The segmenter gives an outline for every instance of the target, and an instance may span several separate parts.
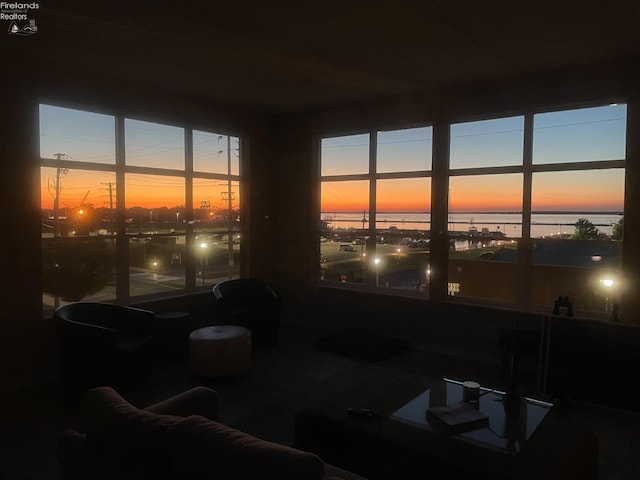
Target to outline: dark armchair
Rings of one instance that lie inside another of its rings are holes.
[[[214,298],[215,322],[219,324],[239,325],[250,329],[252,334],[252,344],[254,348],[272,347],[278,344],[281,309],[281,298],[270,285],[263,281],[256,279],[243,278],[229,280],[218,283],[213,289]]]
[[[152,363],[152,344],[151,327],[153,319],[153,312],[136,308],[106,303],[92,302],[78,302],[59,307],[54,313],[63,385],[68,393],[78,394],[89,388],[97,386],[125,384],[144,375],[150,371]]]

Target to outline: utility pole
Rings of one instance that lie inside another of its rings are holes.
[[[110,214],[109,217],[110,233],[114,233],[113,224],[113,217],[112,213],[113,209],[113,198],[114,182],[102,182],[103,185],[107,185],[108,189]]]
[[[102,182],[103,185],[107,185],[109,193],[109,208],[112,209],[113,209],[113,193],[114,183],[112,182]]]
[[[59,225],[59,203],[61,188],[60,178],[68,174],[69,168],[57,167],[55,179],[53,185],[48,185],[49,192],[52,196],[54,201],[53,207],[54,213],[54,237],[60,236]],[[72,158],[64,153],[56,153],[52,155],[59,160]],[[52,194],[52,188],[54,192]]]

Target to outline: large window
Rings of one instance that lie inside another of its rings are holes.
[[[449,294],[458,296],[550,310],[558,297],[569,297],[575,313],[586,315],[606,315],[612,307],[621,264],[621,222],[623,209],[626,108],[623,104],[602,106],[456,124],[451,126],[450,144],[449,217],[454,227],[450,229],[449,276]]]
[[[559,296],[567,296],[572,300],[574,309],[578,313],[610,315],[619,297],[622,275],[622,239],[624,199],[626,137],[626,105],[614,105],[536,114],[533,119],[531,210],[532,268],[532,305],[537,306],[549,306]]]
[[[321,139],[321,213],[319,239],[321,279],[327,282],[391,290],[414,291],[426,296],[429,273],[430,236],[432,128],[427,126],[389,131],[374,131],[363,134]]]
[[[433,162],[445,175],[432,175],[431,127],[389,131],[372,131],[365,134],[321,139],[321,172],[320,270],[323,281],[362,284],[370,288],[427,291],[430,283],[430,271],[431,257],[431,214],[439,212],[443,231],[445,219],[449,247],[442,252],[448,260],[447,290],[450,297],[515,306],[526,309],[549,311],[559,296],[572,300],[574,315],[607,316],[614,307],[620,285],[626,152],[626,104],[612,104],[519,115],[443,125],[440,132],[448,132],[449,146]],[[431,205],[433,181],[447,182],[437,189],[449,193],[436,205]]]
[[[239,210],[239,138],[219,133],[192,130],[187,128],[42,104],[40,110],[41,197],[43,261],[43,303],[46,311],[64,302],[81,300],[110,301],[150,295],[174,294],[180,291],[201,288],[238,275],[240,239]]]
[[[523,199],[523,174],[524,116],[518,116],[454,124],[450,128],[450,169],[448,202],[449,246],[449,270],[448,295],[487,299],[500,302],[515,302],[517,297],[517,269],[518,247],[522,235]]]

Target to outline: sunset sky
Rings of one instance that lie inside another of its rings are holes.
[[[533,164],[620,159],[625,155],[626,105],[594,108],[534,115]],[[72,160],[115,166],[115,116],[40,105],[40,150],[42,158],[56,158],[57,154],[64,154]],[[624,169],[603,170],[534,174],[532,200],[533,210],[573,210],[594,211],[623,210]],[[476,167],[521,165],[523,153],[524,117],[516,117],[455,124],[451,126],[450,164],[452,170]],[[128,166],[184,170],[185,156],[185,132],[183,128],[125,118],[125,161]],[[518,211],[522,209],[522,174],[455,176],[450,177],[450,211]],[[377,133],[377,172],[427,172],[431,170],[432,142],[433,132],[430,126]],[[138,206],[152,208],[181,206],[185,204],[184,179],[167,171],[167,175],[150,175],[142,173],[127,173],[125,177],[126,207]],[[115,173],[72,169],[60,176],[60,206],[78,206],[83,200],[99,208],[115,202]],[[321,176],[365,174],[369,171],[369,133],[322,139]],[[194,171],[226,174],[231,159],[231,174],[239,174],[238,139],[211,132],[193,131]],[[377,207],[378,211],[430,211],[431,180],[427,178],[378,180]],[[369,186],[366,180],[322,182],[322,212],[368,210]],[[194,208],[199,208],[201,201],[208,200],[215,208],[224,208],[228,185],[223,180],[199,179],[194,182]],[[52,208],[57,172],[52,168],[42,168],[41,202],[44,209]]]
[[[625,152],[626,104],[594,108],[539,114],[534,115],[533,164],[537,165],[623,159]],[[533,173],[532,210],[619,211],[623,209],[624,169],[608,169],[588,171]],[[513,166],[523,165],[524,116],[455,124],[451,125],[450,166],[452,170],[467,168]],[[520,211],[522,207],[523,174],[450,176],[450,212],[481,211]],[[431,169],[431,151],[432,131],[430,127],[378,133],[377,168],[379,172],[427,171]],[[369,134],[322,139],[322,174],[326,178],[335,175],[363,174],[368,172]],[[430,184],[427,179],[378,181],[377,206],[378,211],[429,211]],[[322,212],[360,211],[368,208],[368,182],[362,181],[322,182]]]
[[[40,105],[40,153],[42,158],[56,158],[58,153],[74,161],[115,166],[115,132],[116,124],[114,116],[88,112],[46,105]],[[156,124],[132,119],[125,119],[125,161],[128,166],[179,170],[185,171],[185,130],[180,127]],[[166,171],[167,175],[151,175],[140,173],[126,173],[125,178],[126,208],[137,206],[146,208],[175,207],[185,205],[185,179]],[[98,207],[115,206],[115,173],[70,169],[60,175],[60,206],[77,207],[82,202]],[[238,175],[239,170],[238,139],[215,133],[193,130],[193,154],[194,170],[198,172]],[[226,208],[229,188],[227,180],[194,179],[194,208],[200,208],[201,202],[208,201],[213,209]],[[58,174],[55,168],[41,168],[41,208],[52,209],[56,190],[55,185]],[[238,206],[238,182],[232,182],[233,208]]]

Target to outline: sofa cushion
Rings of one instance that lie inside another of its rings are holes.
[[[165,442],[165,434],[168,427],[180,421],[183,417],[167,415],[161,415],[139,409],[131,405],[112,389],[108,387],[99,387],[87,391],[83,397],[81,409],[83,422],[89,443],[106,449],[126,464],[142,466],[170,478],[170,471]]]
[[[272,478],[298,480],[317,480],[323,477],[325,468],[322,460],[315,455],[278,444],[262,440],[243,432],[199,416],[191,416],[170,427],[167,437],[168,447],[175,480],[208,479],[223,479]]]

